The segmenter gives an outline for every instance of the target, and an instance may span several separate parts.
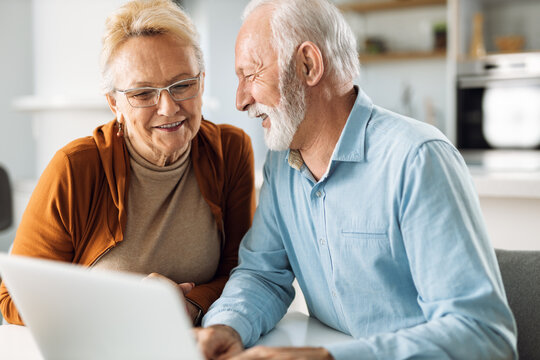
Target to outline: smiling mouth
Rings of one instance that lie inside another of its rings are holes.
[[[176,122],[168,124],[157,126],[155,126],[155,128],[160,129],[171,130],[177,128],[185,122],[183,121],[179,121],[177,122]]]
[[[270,121],[267,114],[263,113],[256,116],[262,120],[262,124],[261,124],[263,128],[270,128]]]

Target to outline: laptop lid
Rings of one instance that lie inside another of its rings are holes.
[[[202,359],[197,347],[185,309],[176,288],[167,282],[154,279],[142,282],[142,277],[131,274],[98,270],[93,270],[77,265],[41,259],[9,255],[0,253],[0,274],[20,314],[33,336],[45,359],[186,359],[195,360]]]

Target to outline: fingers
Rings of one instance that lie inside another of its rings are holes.
[[[195,287],[195,283],[191,282],[187,283],[182,283],[178,284],[179,289],[180,288],[184,295],[186,295]]]
[[[192,304],[186,301],[185,296],[195,287],[195,283],[191,282],[182,283],[178,284],[172,280],[158,273],[151,273],[142,280],[144,281],[149,280],[156,279],[160,281],[165,281],[175,286],[178,290],[178,294],[182,301],[185,305],[186,311],[193,322],[199,313],[199,308]]]
[[[199,328],[194,330],[198,345],[206,359],[217,359],[215,360],[227,359],[234,355],[239,353],[243,350],[243,346],[240,337],[236,331],[229,326],[221,325],[216,325],[206,328]]]
[[[228,360],[287,360],[294,359],[301,360],[299,359],[322,360],[332,360],[334,359],[330,353],[324,348],[304,347],[273,347],[257,346],[227,359]]]
[[[182,283],[178,284],[169,278],[158,273],[151,273],[142,280],[154,279],[163,280],[168,282],[177,286],[183,295],[185,295],[191,291],[194,287],[196,283],[190,282]]]
[[[150,273],[150,274],[144,278],[144,280],[151,279],[156,279],[165,280],[169,282],[172,282],[172,280],[158,273],[154,273]]]
[[[206,359],[216,359],[220,354],[220,349],[223,345],[219,342],[223,340],[214,339],[215,330],[211,328],[194,328],[195,336],[199,349],[205,358]]]
[[[228,358],[228,360],[254,360],[273,359],[284,358],[282,353],[281,355],[279,351],[275,351],[273,348],[261,346],[257,346],[236,355],[232,357]]]

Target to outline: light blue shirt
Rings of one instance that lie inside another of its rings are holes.
[[[353,336],[356,340],[325,346],[336,359],[406,359],[418,357],[444,359],[499,359],[516,357],[516,326],[507,302],[495,255],[487,235],[478,200],[467,168],[460,154],[440,132],[433,127],[374,106],[369,98],[361,90],[334,151],[327,173],[317,182],[296,151],[269,152],[264,168],[264,182],[252,228],[245,236],[240,247],[239,266],[233,271],[220,299],[214,304],[204,318],[203,325],[226,324],[237,330],[246,346],[252,346],[261,335],[270,331],[285,313],[294,296],[292,283],[295,276],[305,296],[310,315],[331,327]]]

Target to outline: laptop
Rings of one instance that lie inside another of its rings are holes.
[[[82,359],[178,359],[203,360],[198,349],[192,331],[191,323],[185,311],[185,307],[174,285],[158,279],[141,281],[143,277],[132,274],[99,270],[90,270],[86,267],[55,261],[10,255],[0,253],[0,274],[19,312],[45,359]]]

